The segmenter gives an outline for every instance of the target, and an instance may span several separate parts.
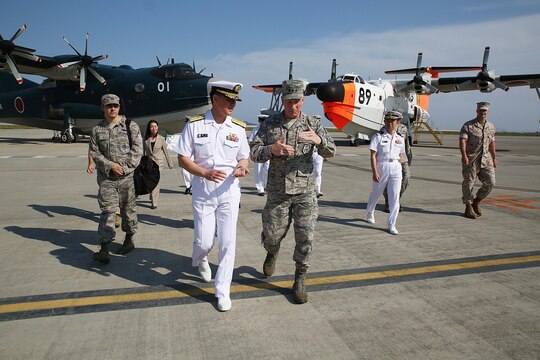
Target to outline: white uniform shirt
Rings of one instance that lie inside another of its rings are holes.
[[[374,135],[371,140],[369,149],[377,152],[377,161],[378,163],[382,162],[399,161],[400,157],[400,154],[405,153],[405,142],[403,137],[396,133],[394,134],[393,139],[386,131],[386,129],[384,129],[382,134],[379,132]]]
[[[225,121],[221,124],[216,123],[210,110],[205,115],[204,119],[187,123],[177,143],[173,145],[173,150],[179,154],[193,159],[196,164],[208,170],[223,170],[229,177],[240,160],[249,158],[249,146],[247,140],[246,133],[244,128],[232,122],[232,118],[228,116]],[[200,178],[201,184],[205,189],[202,191],[208,194],[217,187],[224,183],[229,183],[229,181],[225,181],[219,184]],[[238,178],[234,178],[233,182],[237,182]]]

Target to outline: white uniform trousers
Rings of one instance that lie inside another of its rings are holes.
[[[255,163],[254,166],[254,175],[255,183],[257,190],[258,193],[262,193],[266,192],[266,188],[267,180],[268,173],[269,161],[268,161],[264,163]]]
[[[368,213],[373,212],[380,197],[383,193],[385,188],[387,187],[389,208],[390,212],[387,221],[387,225],[395,225],[399,211],[399,195],[401,187],[402,175],[402,171],[401,164],[397,161],[387,162],[389,161],[378,161],[377,164],[379,174],[381,178],[379,182],[373,181],[372,191],[369,196],[366,212]]]
[[[186,188],[190,188],[191,187],[191,183],[193,175],[186,170],[182,168],[181,171],[184,183]]]
[[[235,255],[237,222],[241,192],[238,183],[234,183],[234,178],[230,176],[221,184],[215,184],[198,177],[193,178],[193,189],[192,204],[194,216],[194,238],[192,258],[192,266],[198,266],[204,258],[208,256],[214,245],[215,236],[217,227],[218,257],[218,269],[215,275],[215,297],[228,297],[230,293],[230,286],[234,269]],[[216,190],[209,190],[215,185]]]

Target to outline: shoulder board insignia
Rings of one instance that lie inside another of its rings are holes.
[[[195,115],[193,116],[186,116],[186,119],[190,122],[194,122],[199,121],[204,119],[206,117],[203,115]]]
[[[238,125],[243,128],[246,128],[247,124],[244,122],[235,118],[232,118],[231,120],[234,124]]]

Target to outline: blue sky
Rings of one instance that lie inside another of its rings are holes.
[[[538,38],[540,31],[540,0],[515,0],[468,1],[456,0],[451,2],[427,1],[328,1],[310,0],[284,1],[278,0],[261,2],[256,0],[204,1],[101,0],[79,3],[71,1],[33,1],[3,3],[0,15],[0,33],[7,39],[25,22],[29,27],[17,40],[18,44],[36,49],[38,54],[51,56],[73,52],[61,38],[64,34],[79,51],[84,51],[84,35],[90,33],[89,53],[93,55],[108,54],[109,58],[100,63],[108,65],[128,64],[134,67],[148,67],[157,65],[156,54],[164,63],[170,55],[178,62],[196,63],[197,71],[206,67],[205,74],[244,83],[243,100],[237,106],[234,116],[254,124],[259,110],[269,105],[269,96],[250,87],[257,84],[278,83],[287,78],[289,61],[294,61],[294,76],[312,81],[326,81],[330,74],[331,59],[338,58],[338,73],[354,72],[368,79],[395,78],[384,74],[384,70],[415,67],[417,52],[423,52],[423,66],[481,66],[484,46],[491,46],[489,65],[499,75],[540,73],[540,48]],[[475,116],[475,103],[483,99],[492,102],[490,120],[502,131],[540,131],[540,102],[534,90],[523,87],[510,89],[508,93],[498,90],[490,94],[470,92],[431,95],[429,112],[438,129],[459,129],[462,123]],[[306,98],[305,113],[322,115],[322,107],[315,97]]]

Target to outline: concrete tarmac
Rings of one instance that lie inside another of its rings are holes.
[[[367,145],[351,148],[341,134],[337,135],[338,155],[324,163],[320,212],[308,278],[309,303],[295,305],[290,290],[294,276],[293,231],[284,239],[274,276],[267,278],[261,273],[265,252],[260,244],[261,212],[266,198],[257,196],[252,176],[243,179],[234,277],[231,290],[232,310],[225,313],[218,312],[212,284],[203,283],[190,258],[193,227],[190,195],[185,195],[179,168],[163,170],[159,208],[152,210],[147,195],[138,199],[139,225],[135,250],[125,256],[114,255],[107,266],[92,261],[92,253],[97,250],[98,212],[96,174],[86,174],[87,141],[69,145],[50,142],[50,130],[0,130],[0,264],[0,359],[490,359],[540,359],[540,137],[497,137],[499,165],[496,188],[483,203],[484,215],[476,220],[464,219],[461,198],[461,169],[457,137],[445,136],[443,146],[421,144],[413,148],[412,180],[402,200],[403,211],[398,215],[398,236],[388,234],[381,200],[375,213],[376,225],[366,223],[364,211],[372,183]],[[211,269],[216,272],[217,252],[215,248],[210,257]],[[120,246],[123,236],[120,230],[113,250]]]

